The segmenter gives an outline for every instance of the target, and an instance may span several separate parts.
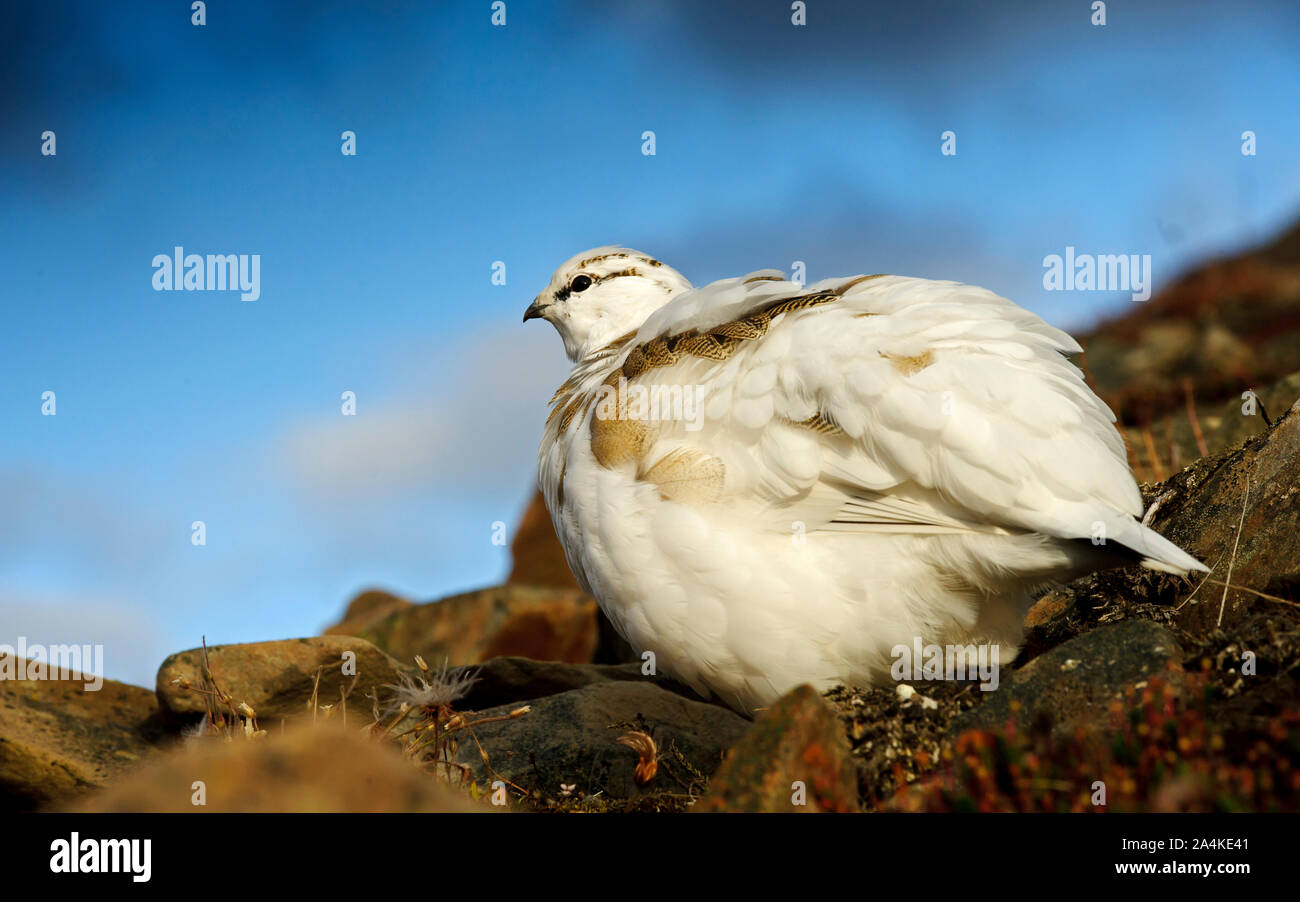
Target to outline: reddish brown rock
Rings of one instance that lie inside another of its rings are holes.
[[[759,715],[748,732],[730,752],[710,784],[709,794],[697,803],[694,810],[716,812],[849,812],[859,810],[856,769],[839,718],[813,688],[806,685],[796,688]],[[802,805],[796,797],[802,786]]]
[[[360,593],[349,603],[341,620],[322,631],[326,635],[357,635],[373,623],[396,611],[411,607],[413,602],[383,590],[369,589]]]
[[[1129,449],[1130,463],[1141,482],[1159,483],[1197,458],[1215,453],[1263,429],[1263,417],[1240,413],[1243,392],[1254,391],[1274,418],[1296,399],[1295,387],[1265,399],[1267,389],[1300,369],[1300,230],[1300,223],[1268,247],[1200,265],[1171,283],[1148,302],[1127,305],[1121,315],[1078,337],[1086,352],[1080,361],[1099,395],[1117,415]]]
[[[1101,396],[1130,427],[1148,421],[1159,429],[1166,415],[1184,420],[1189,392],[1195,402],[1217,404],[1240,395],[1244,390],[1270,384],[1300,369],[1300,228],[1299,224],[1269,247],[1201,265],[1171,283],[1148,302],[1129,305],[1123,315],[1104,323],[1081,339],[1090,373]]]
[[[517,527],[511,549],[513,564],[507,582],[578,589],[578,585],[566,561],[563,549],[556,535],[542,496],[539,491],[534,496]]]
[[[1037,600],[1030,609],[1025,619],[1026,628],[1040,627],[1060,616],[1068,610],[1070,602],[1068,595],[1060,592],[1049,592]]]
[[[600,638],[596,603],[577,590],[527,585],[507,585],[470,592],[396,611],[369,626],[361,635],[399,660],[407,663],[418,653],[432,666],[474,664],[497,656],[515,656],[574,663],[591,662]]]

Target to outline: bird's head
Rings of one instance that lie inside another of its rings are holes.
[[[690,282],[672,268],[641,252],[617,247],[601,247],[578,254],[557,269],[545,290],[537,296],[524,313],[524,322],[536,318],[546,319],[556,328],[564,342],[566,353],[574,362],[621,336],[640,327],[649,315],[680,293],[691,288]]]

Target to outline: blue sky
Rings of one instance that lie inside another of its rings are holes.
[[[501,580],[507,551],[490,543],[492,522],[514,523],[530,491],[545,402],[567,368],[558,338],[542,323],[519,324],[522,310],[562,260],[587,247],[620,242],[657,255],[698,283],[801,259],[810,278],[888,271],[980,283],[1071,329],[1127,308],[1125,294],[1045,292],[1042,259],[1072,244],[1082,252],[1150,254],[1157,289],[1195,262],[1267,239],[1300,214],[1300,15],[1294,3],[1109,4],[1107,26],[1091,26],[1088,2],[809,4],[807,26],[791,26],[789,2],[507,3],[507,27],[492,27],[490,3],[209,3],[207,26],[191,26],[188,4],[8,3],[0,33],[0,238],[5,266],[0,369],[0,641],[104,643],[106,675],[148,685],[164,654],[195,645],[316,633],[358,589],[376,584],[421,600]],[[154,292],[151,260],[178,245],[196,253],[261,254],[261,299],[245,304],[232,292]],[[358,416],[340,415],[341,392],[356,392]],[[343,130],[357,133],[357,156],[339,153]],[[1257,133],[1258,155],[1241,155],[1241,132]],[[41,416],[43,391],[57,392],[57,416]],[[206,522],[207,546],[190,544],[192,521]],[[57,133],[57,156],[40,155],[44,130]],[[957,133],[957,155],[940,154],[942,131]],[[506,286],[490,284],[495,260],[506,262]],[[643,131],[656,132],[656,155],[641,154]]]

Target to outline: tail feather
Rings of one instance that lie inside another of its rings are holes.
[[[1141,565],[1152,570],[1182,575],[1192,572],[1209,572],[1209,568],[1195,558],[1155,531],[1133,520],[1114,539],[1142,556]]]

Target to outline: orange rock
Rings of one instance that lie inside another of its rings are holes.
[[[600,637],[596,602],[576,590],[532,585],[506,585],[464,593],[427,604],[415,605],[396,611],[363,630],[361,635],[404,663],[418,654],[432,666],[475,664],[492,657],[511,655],[573,663],[588,663],[593,659]]]
[[[579,587],[566,561],[563,549],[556,535],[542,496],[539,492],[534,495],[517,528],[511,548],[513,563],[507,582],[574,588]]]
[[[1032,628],[1044,625],[1064,613],[1068,607],[1071,599],[1066,595],[1056,592],[1049,592],[1037,600],[1027,613],[1025,620],[1025,628]]]
[[[857,773],[840,719],[812,687],[805,685],[792,690],[756,718],[752,727],[731,751],[711,781],[708,795],[695,804],[694,811],[713,812],[855,812],[859,810]]]
[[[373,623],[394,612],[412,606],[410,601],[380,589],[367,589],[355,596],[346,609],[342,619],[337,623],[323,630],[323,635],[356,635]]]

